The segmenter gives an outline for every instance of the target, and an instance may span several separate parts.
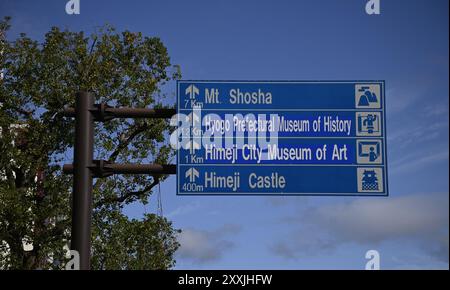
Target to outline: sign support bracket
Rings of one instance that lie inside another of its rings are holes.
[[[92,202],[93,178],[102,178],[107,177],[113,174],[150,174],[156,176],[170,174],[176,174],[176,165],[142,164],[117,164],[104,160],[93,160],[94,134],[94,121],[101,122],[105,122],[117,118],[170,118],[177,113],[175,109],[163,109],[129,108],[125,107],[119,108],[113,108],[104,103],[98,104],[94,104],[94,94],[87,92],[79,92],[77,95],[75,108],[66,108],[62,113],[67,117],[75,117],[75,130],[74,163],[63,165],[63,172],[67,174],[73,174],[73,196],[71,242],[70,249],[78,251],[80,258],[80,270],[90,270],[91,227],[92,213]]]

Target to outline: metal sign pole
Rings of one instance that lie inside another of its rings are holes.
[[[91,112],[94,106],[94,98],[89,92],[81,92],[77,94],[76,103],[75,133],[74,160],[73,195],[72,220],[72,228],[71,249],[79,252],[80,258],[80,270],[90,270],[90,248],[92,205],[92,199],[93,177],[90,168],[93,163],[93,144],[94,118]]]

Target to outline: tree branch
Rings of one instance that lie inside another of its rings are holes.
[[[33,111],[29,111],[21,108],[15,108],[17,112],[27,117],[31,117],[32,116],[34,112]]]
[[[145,123],[143,125],[139,126],[137,126],[133,132],[125,139],[121,138],[120,139],[119,143],[114,151],[109,155],[108,160],[109,161],[114,163],[118,156],[124,149],[126,149],[128,146],[133,140],[138,135],[147,129],[148,129],[148,125],[149,124]],[[98,179],[95,184],[93,188],[95,191],[102,184],[102,180],[105,180],[103,179]]]
[[[118,156],[121,152],[123,150],[128,146],[135,137],[144,131],[148,129],[148,124],[146,123],[144,124],[136,127],[136,129],[125,139],[120,141],[118,145],[114,151],[110,155],[108,160],[112,162],[114,162]]]
[[[97,37],[95,37],[92,44],[89,52],[89,56],[91,56],[91,58],[88,67],[85,67],[84,71],[83,69],[81,80],[84,81],[86,76],[88,75],[89,70],[90,70],[93,63],[96,55],[92,53],[97,42]]]
[[[159,178],[155,177],[152,183],[141,190],[135,191],[130,191],[125,193],[120,196],[118,196],[110,198],[105,199],[98,202],[94,204],[95,208],[96,208],[100,207],[108,203],[121,203],[132,197],[136,197],[138,198],[150,191],[159,183]]]

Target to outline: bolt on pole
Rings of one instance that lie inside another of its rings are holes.
[[[92,199],[93,177],[90,168],[93,162],[94,119],[91,111],[94,105],[94,99],[93,95],[87,92],[79,92],[76,97],[75,124],[75,137],[74,156],[73,195],[71,245],[71,249],[79,252],[80,258],[80,270],[90,270],[91,227],[92,205]]]

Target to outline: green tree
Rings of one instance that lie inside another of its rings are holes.
[[[74,120],[62,117],[61,110],[64,106],[74,106],[76,92],[82,90],[95,93],[97,102],[106,102],[113,106],[148,107],[164,107],[162,103],[166,95],[162,90],[163,86],[180,76],[178,67],[171,65],[167,50],[159,38],[145,36],[127,31],[119,33],[110,27],[102,28],[88,37],[82,32],[63,31],[55,27],[48,32],[41,43],[31,39],[23,34],[10,43],[3,37],[10,27],[9,17],[0,22],[0,68],[4,74],[0,82],[0,269],[60,269],[65,263],[66,246],[70,238],[71,196],[71,176],[63,175],[60,164],[71,162],[74,137]],[[94,184],[94,209],[92,243],[92,268],[97,269],[168,269],[176,263],[173,256],[179,245],[176,238],[178,232],[167,219],[153,214],[147,214],[140,220],[131,220],[123,214],[123,206],[136,201],[147,202],[159,180],[163,180],[166,176],[128,175],[118,175],[96,180]],[[163,164],[169,163],[174,154],[167,141],[170,130],[167,120],[127,119],[95,124],[95,158],[121,163],[132,162],[153,162]],[[24,251],[23,243],[33,246]]]

